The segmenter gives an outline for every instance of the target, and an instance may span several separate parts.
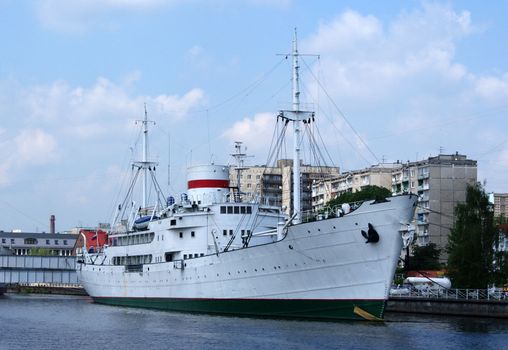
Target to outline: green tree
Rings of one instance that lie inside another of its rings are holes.
[[[391,197],[391,191],[386,188],[378,186],[372,185],[362,187],[361,191],[353,192],[347,192],[334,199],[330,200],[327,204],[328,207],[333,207],[341,204],[374,199],[377,200],[382,200],[388,197]]]
[[[467,186],[465,203],[458,203],[455,208],[456,220],[449,236],[447,249],[449,274],[454,286],[458,288],[484,288],[493,283],[499,278],[498,269],[495,265],[496,257],[496,250],[499,240],[499,232],[495,227],[493,209],[481,184]]]
[[[44,248],[38,247],[40,248],[32,248],[29,255],[34,256],[49,256],[54,255],[54,253],[53,255],[50,249]]]
[[[405,270],[438,270],[442,267],[439,261],[440,254],[441,252],[434,243],[430,243],[424,246],[413,246],[413,253],[408,260],[408,263]]]

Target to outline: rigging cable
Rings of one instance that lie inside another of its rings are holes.
[[[316,77],[312,71],[303,58],[302,59],[302,60],[308,69],[313,78],[314,78],[332,104],[336,109],[344,120],[355,134],[357,137],[378,163],[380,163],[379,159],[378,158],[371,149],[368,145],[359,134],[353,126],[349,121],[345,114],[337,105],[331,97],[327,91],[321,83]]]

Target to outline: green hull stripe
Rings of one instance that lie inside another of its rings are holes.
[[[366,319],[353,311],[357,307],[380,319],[383,319],[385,300],[322,300],[258,299],[184,299],[162,298],[127,298],[95,297],[94,301],[104,304],[157,309],[185,312],[223,314],[268,317],[323,319],[333,320],[337,319],[362,320]]]

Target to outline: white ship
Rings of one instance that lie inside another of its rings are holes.
[[[300,181],[294,181],[294,215],[288,219],[278,207],[243,201],[229,186],[229,170],[227,166],[213,165],[195,166],[188,169],[188,192],[177,201],[171,197],[148,209],[146,204],[147,183],[155,164],[148,161],[147,148],[148,121],[146,114],[143,121],[144,149],[142,161],[133,163],[143,177],[143,202],[140,210],[134,210],[126,220],[118,220],[109,233],[109,243],[97,251],[84,253],[78,260],[78,276],[86,291],[96,302],[108,304],[194,312],[279,317],[329,319],[382,319],[385,305],[402,247],[402,235],[406,233],[413,216],[417,198],[413,195],[391,197],[383,201],[366,201],[353,211],[346,210],[318,216],[309,216],[300,211]],[[299,142],[300,123],[311,114],[299,109],[298,53],[295,35],[293,46],[293,110],[280,112],[294,124],[294,177],[299,180],[300,151]],[[127,204],[119,207],[119,212],[127,210]]]

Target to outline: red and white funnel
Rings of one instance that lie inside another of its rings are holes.
[[[202,204],[206,205],[215,203],[224,202],[229,192],[229,169],[227,166],[219,165],[200,165],[188,168],[188,198],[191,203]]]

